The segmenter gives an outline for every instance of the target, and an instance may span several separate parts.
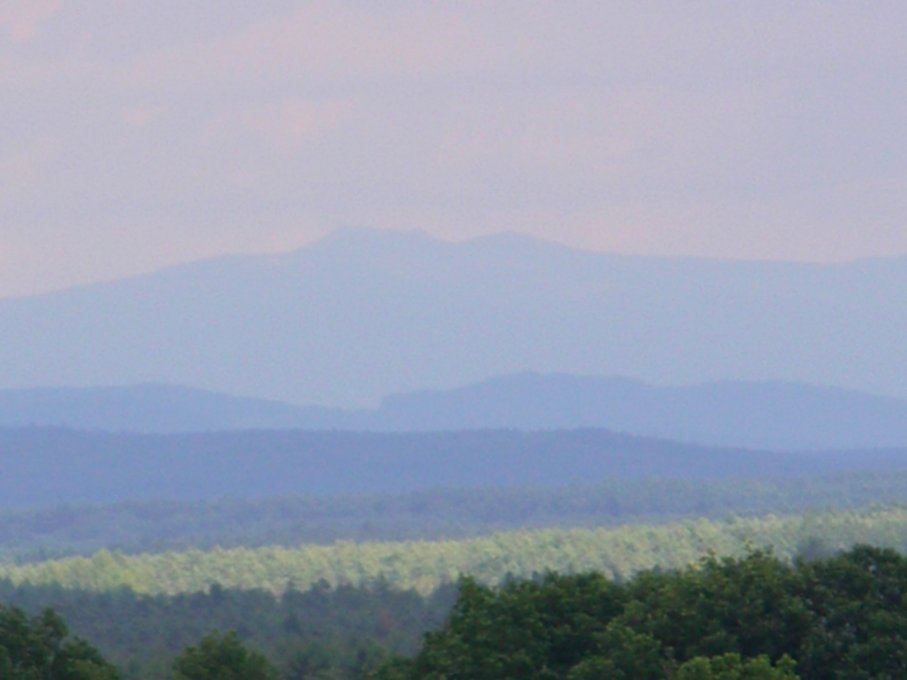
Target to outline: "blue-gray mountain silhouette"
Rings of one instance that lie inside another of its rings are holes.
[[[461,388],[390,395],[375,409],[345,410],[320,407],[300,407],[272,401],[235,397],[189,388],[155,385],[76,389],[0,390],[0,426],[61,426],[75,429],[157,433],[250,429],[365,430],[395,432],[493,429],[534,430],[597,428],[698,444],[766,449],[832,449],[907,446],[907,401],[844,390],[789,383],[725,382],[676,387],[657,387],[631,379],[526,373],[495,378]]]
[[[615,480],[671,479],[676,480],[709,480],[751,478],[784,478],[829,475],[903,473],[907,464],[907,448],[838,452],[772,452],[696,446],[594,430],[543,432],[492,431],[409,433],[254,431],[178,434],[133,434],[26,428],[0,431],[4,475],[0,475],[0,509],[139,500],[174,500],[395,493],[434,489],[505,488],[546,488]]]
[[[176,267],[153,274],[41,296],[0,301],[0,387],[73,386],[150,383],[178,384],[293,403],[356,407],[375,405],[384,395],[428,388],[448,388],[520,371],[559,372],[587,375],[629,375],[658,384],[688,384],[728,379],[779,380],[838,386],[907,398],[907,294],[907,258],[877,259],[830,265],[615,256],[578,250],[508,234],[451,244],[419,233],[347,229],[286,255],[229,257]]]

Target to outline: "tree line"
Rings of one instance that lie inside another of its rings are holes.
[[[907,595],[907,559],[894,551],[863,546],[831,558],[790,563],[760,550],[739,559],[709,557],[680,571],[647,571],[621,585],[601,574],[549,575],[537,580],[518,580],[495,590],[470,579],[463,582],[458,600],[444,626],[426,636],[419,654],[385,665],[378,676],[383,680],[440,680],[444,678],[468,678],[472,680],[775,680],[877,680],[907,677]]]
[[[812,510],[851,510],[907,498],[907,473],[865,474],[720,480],[648,479],[610,481],[556,488],[442,489],[404,493],[352,496],[126,502],[107,505],[70,505],[0,512],[0,560],[22,562],[93,553],[103,548],[125,553],[158,552],[194,548],[284,546],[333,543],[337,541],[381,541],[457,539],[523,529],[607,526],[631,523],[661,523],[694,517],[758,516],[769,513],[792,514]]]
[[[457,595],[456,583],[443,587],[426,596],[380,584],[360,588],[349,586],[333,588],[322,582],[305,591],[293,590],[278,596],[262,590],[241,590],[212,587],[208,592],[165,596],[139,595],[127,589],[100,593],[59,588],[55,586],[18,586],[0,582],[0,601],[39,618],[48,607],[66,621],[74,636],[91,641],[127,680],[160,680],[171,676],[174,659],[217,630],[216,647],[241,641],[246,648],[262,655],[287,678],[302,678],[326,674],[337,679],[358,678],[376,669],[390,654],[415,654],[424,633],[442,624]],[[234,631],[237,640],[224,640],[228,631]]]
[[[626,525],[612,528],[564,529],[506,532],[465,540],[341,543],[325,545],[175,551],[130,555],[103,550],[89,557],[74,557],[23,564],[0,564],[0,578],[15,584],[54,584],[67,588],[106,591],[126,588],[145,594],[174,594],[206,591],[212,584],[239,589],[262,589],[277,593],[290,589],[306,589],[321,581],[332,585],[365,585],[382,580],[397,588],[428,592],[467,573],[483,583],[495,584],[510,576],[528,576],[550,570],[566,573],[596,570],[615,580],[626,580],[639,571],[655,567],[680,568],[711,552],[737,557],[753,547],[771,546],[781,558],[790,558],[797,554],[822,555],[863,542],[900,549],[907,549],[907,507],[887,506],[860,511],[713,520],[698,519],[658,525]]]
[[[681,569],[642,571],[624,582],[615,581],[599,571],[573,574],[544,573],[528,579],[511,578],[494,587],[464,576],[448,614],[423,635],[419,646],[402,652],[379,644],[371,653],[323,646],[323,640],[298,619],[285,618],[283,639],[261,647],[254,636],[267,639],[269,632],[256,630],[261,622],[252,616],[248,630],[208,631],[168,658],[155,675],[138,676],[133,668],[118,668],[91,644],[69,634],[62,617],[48,609],[29,617],[16,606],[0,606],[0,677],[11,680],[116,680],[141,676],[179,680],[435,680],[458,678],[473,680],[855,680],[878,680],[907,677],[907,558],[893,550],[862,545],[830,557],[789,561],[761,549],[736,558],[711,555]],[[369,609],[360,605],[391,593],[353,589],[341,595],[354,613],[345,623],[353,637],[363,634],[355,618]],[[342,601],[329,602],[335,591],[321,585],[310,593],[286,594],[279,599],[313,597],[333,612]],[[213,590],[206,598],[236,598],[235,606],[246,606],[239,594]],[[403,608],[426,599],[411,592],[395,604]],[[117,625],[128,629],[136,620],[123,619]],[[369,626],[383,617],[367,617]]]

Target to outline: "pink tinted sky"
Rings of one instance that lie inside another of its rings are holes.
[[[25,294],[154,269],[171,263],[228,252],[274,251],[302,245],[341,225],[420,229],[452,240],[509,229],[592,249],[630,253],[828,261],[907,252],[907,6],[900,2],[579,2],[259,2],[84,0],[0,1],[0,296]]]

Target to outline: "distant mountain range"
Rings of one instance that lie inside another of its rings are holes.
[[[143,500],[181,500],[231,498],[269,498],[307,495],[328,496],[478,488],[548,488],[610,480],[656,479],[691,480],[812,476],[857,472],[876,473],[907,471],[907,448],[866,451],[809,453],[766,452],[695,446],[593,430],[545,432],[483,431],[448,433],[369,433],[278,431],[255,431],[162,435],[91,433],[57,429],[0,430],[0,509]]]
[[[279,402],[230,396],[196,389],[156,385],[124,387],[11,390],[0,390],[0,427],[46,426],[143,433],[169,433],[251,429],[363,430],[380,431],[444,431],[490,429],[541,430],[600,428],[637,435],[707,445],[780,450],[865,448],[907,446],[907,401],[851,391],[779,382],[725,382],[676,387],[659,387],[624,378],[584,377],[561,374],[526,373],[500,377],[457,389],[408,393],[388,397],[375,409],[348,410],[319,407],[301,407]]]
[[[0,390],[0,428],[55,427],[94,431],[153,433],[199,432],[220,430],[294,428],[317,413],[319,409],[305,409],[274,401],[230,396],[209,391],[175,386],[149,384],[123,387],[14,389]]]
[[[593,375],[628,375],[659,384],[691,384],[725,379],[780,380],[840,386],[907,399],[907,294],[907,258],[866,260],[830,265],[615,256],[582,251],[508,234],[452,244],[419,233],[346,229],[295,252],[276,256],[238,256],[198,262],[149,275],[34,297],[0,300],[0,387],[158,383],[188,385],[299,404],[315,403],[350,408],[376,404],[383,395],[431,388],[448,388],[525,370]]]

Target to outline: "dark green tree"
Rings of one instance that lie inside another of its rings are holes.
[[[0,606],[0,677],[4,680],[117,680],[119,675],[114,667],[106,661],[94,647],[77,638],[68,639],[68,629],[61,617],[52,610],[46,609],[30,620],[20,608]]]
[[[667,664],[660,643],[649,635],[638,633],[617,622],[612,622],[600,639],[597,655],[587,657],[572,667],[567,675],[567,680],[599,680],[604,677],[613,680],[660,680],[666,677]]]
[[[277,671],[263,655],[246,647],[235,632],[231,631],[225,634],[213,632],[205,636],[198,645],[187,648],[175,661],[173,667],[176,680],[276,680]]]
[[[742,659],[739,654],[729,653],[714,657],[697,657],[686,662],[678,670],[675,680],[800,680],[794,671],[796,664],[788,657],[783,657],[776,665],[772,665],[767,657],[761,656],[747,660]]]
[[[907,558],[892,550],[859,545],[849,552],[829,559],[800,563],[799,567],[803,575],[803,599],[808,601],[822,625],[813,627],[798,659],[800,671],[804,676],[846,680],[907,677]]]

